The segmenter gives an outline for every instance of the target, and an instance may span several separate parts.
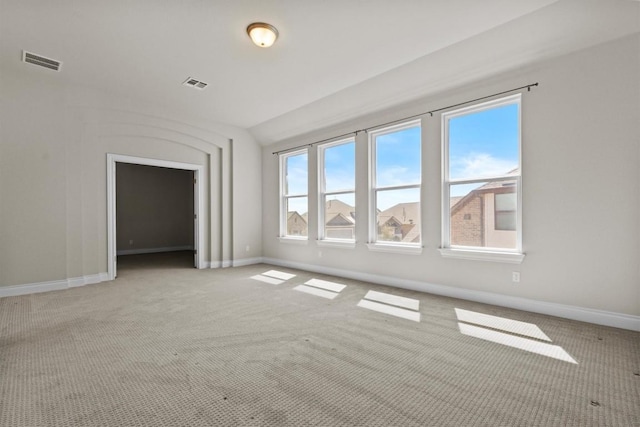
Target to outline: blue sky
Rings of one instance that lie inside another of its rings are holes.
[[[376,181],[377,187],[411,184],[420,184],[421,174],[421,128],[418,126],[396,132],[381,135],[376,137]]]
[[[518,142],[518,103],[490,109],[472,114],[452,118],[449,122],[449,151],[450,179],[461,179],[480,178],[506,174],[518,166],[519,161]]]
[[[488,177],[507,174],[519,165],[518,139],[519,135],[518,122],[518,104],[507,105],[453,118],[449,122],[449,134],[450,140],[449,151],[450,179],[467,179]],[[376,136],[376,175],[378,187],[419,183],[421,174],[421,133],[419,125],[399,131]],[[326,192],[355,189],[355,144],[351,142],[327,148],[325,155]],[[289,194],[307,194],[307,154],[288,157]],[[417,190],[378,191],[377,207],[382,211],[398,203],[418,201],[419,195]],[[484,184],[454,185],[451,189],[451,196],[460,196]],[[301,213],[307,212],[307,198],[290,199],[290,210],[297,210]],[[355,206],[353,194],[335,197]],[[429,142],[440,144],[440,140]]]
[[[325,157],[325,192],[332,192],[355,189],[355,142],[351,140],[345,143],[324,149]],[[344,194],[327,196],[328,199],[336,199],[355,207],[355,193],[352,192]]]
[[[350,142],[330,147],[325,149],[325,164],[326,192],[331,192],[345,190],[353,190],[355,187],[355,144],[352,139]]]
[[[449,159],[450,179],[469,179],[505,175],[519,166],[519,137],[518,104],[507,105],[453,118],[449,122]],[[452,185],[450,189],[450,196],[463,196],[474,189],[483,186],[484,182],[472,184]]]
[[[287,157],[286,171],[287,177],[286,181],[288,188],[286,193],[292,195],[301,194],[307,194],[308,190],[308,157],[307,153]],[[289,198],[287,208],[287,212],[296,211],[301,214],[308,212],[308,197],[297,197],[295,198]]]

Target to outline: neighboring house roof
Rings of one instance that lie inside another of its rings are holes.
[[[514,187],[516,183],[515,179],[514,181],[509,181],[491,182],[484,185],[472,191],[481,192],[489,192],[489,190],[499,189],[511,187]]]
[[[383,211],[378,214],[378,224],[382,226],[400,227],[400,231],[402,235],[402,242],[407,242],[416,243],[420,241],[420,228],[418,225],[420,222],[419,202],[411,202],[409,203],[401,203],[394,206]]]
[[[378,218],[378,223],[383,223],[387,222],[389,217],[394,217],[402,224],[420,223],[419,202],[410,202],[408,203],[400,203],[379,213]]]
[[[393,216],[383,216],[379,215],[378,218],[378,222],[380,225],[387,226],[392,226],[394,227],[399,226],[403,225],[401,224],[403,223]]]
[[[355,224],[355,220],[350,216],[346,216],[340,213],[336,215],[335,215],[325,223],[328,226],[352,226]]]
[[[288,221],[292,219],[292,217],[296,216],[300,218],[305,224],[307,223],[306,214],[305,215],[301,215],[296,211],[291,211],[287,213],[287,219]]]
[[[450,208],[452,208],[464,197],[460,196],[453,196],[455,197],[450,197]]]
[[[340,214],[346,217],[355,218],[355,208],[348,204],[337,199],[331,199],[326,201],[326,217],[329,218],[333,217],[335,215]]]
[[[402,226],[402,231],[403,237],[402,242],[415,243],[419,243],[420,239],[420,227],[415,224],[406,224]]]

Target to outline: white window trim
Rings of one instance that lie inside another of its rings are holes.
[[[331,247],[349,249],[353,249],[357,246],[355,240],[343,239],[326,239],[322,240],[317,240],[317,246],[326,247]]]
[[[307,193],[301,194],[285,194],[286,182],[286,175],[284,172],[287,157],[292,157],[303,154],[307,154],[307,162],[309,158],[309,153],[306,147],[303,149],[288,152],[279,155],[279,216],[280,221],[279,240],[282,242],[287,241],[285,242],[297,243],[300,241],[308,242],[308,236],[299,237],[297,236],[287,235],[287,201],[289,198],[302,197],[308,197],[309,193],[307,187]],[[307,177],[308,175],[308,162],[307,164]]]
[[[281,243],[285,243],[303,245],[307,245],[308,243],[308,237],[306,236],[301,237],[295,236],[279,236],[278,238]]]
[[[392,242],[386,243],[379,242],[374,243],[368,243],[367,246],[370,251],[378,252],[395,253],[408,254],[417,255],[422,254],[423,248],[421,245],[409,244],[395,244]]]
[[[327,143],[318,146],[318,208],[318,243],[325,242],[334,242],[338,245],[323,245],[325,246],[348,247],[351,242],[355,248],[355,233],[353,239],[345,239],[329,238],[325,236],[326,227],[325,218],[325,205],[324,200],[326,196],[332,196],[351,193],[356,194],[355,181],[357,177],[354,176],[354,189],[343,189],[331,192],[326,192],[325,183],[325,150],[337,146],[350,143],[354,143],[354,151],[356,146],[354,137],[351,137]],[[353,207],[357,210],[357,205]],[[355,163],[354,168],[355,171]]]
[[[381,190],[394,190],[415,188],[419,188],[419,194],[421,194],[422,178],[422,163],[420,170],[421,179],[419,184],[407,184],[392,186],[376,187],[376,149],[375,138],[378,136],[399,131],[417,126],[421,128],[422,124],[420,119],[405,122],[395,125],[375,130],[369,133],[369,210],[369,242],[366,246],[372,251],[403,253],[414,253],[418,254],[422,252],[422,243],[416,244],[403,243],[399,244],[394,242],[378,241],[377,218],[377,192]],[[420,241],[423,242],[422,235],[424,227],[421,220],[420,225]],[[418,212],[422,213],[422,198],[420,196]],[[422,146],[421,148],[421,158],[422,156]]]
[[[519,264],[524,260],[525,254],[521,253],[492,251],[481,248],[473,249],[466,247],[464,248],[455,248],[447,249],[443,248],[439,249],[442,256],[446,258],[453,258],[478,261],[486,261]]]
[[[506,97],[466,107],[442,114],[441,122],[442,168],[442,244],[440,250],[442,257],[472,260],[512,263],[521,263],[525,256],[522,250],[522,132],[521,113],[522,109],[521,94],[517,94]],[[514,103],[518,103],[518,127],[520,131],[518,137],[518,151],[519,155],[518,162],[518,175],[513,176],[509,175],[484,178],[449,180],[449,130],[448,121],[453,118]],[[512,250],[497,248],[471,247],[450,245],[450,185],[455,184],[464,184],[478,182],[493,182],[506,180],[516,181],[517,201],[516,228],[516,248]]]

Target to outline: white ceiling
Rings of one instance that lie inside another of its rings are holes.
[[[70,85],[85,86],[157,104],[166,105],[217,122],[247,128],[263,145],[401,102],[474,79],[639,31],[639,2],[622,0],[325,0],[321,1],[301,0],[0,0],[0,69],[12,68]],[[262,49],[252,45],[244,29],[253,21],[269,22],[278,28],[281,36],[271,49]],[[20,62],[22,49],[64,62],[61,74]],[[188,76],[210,83],[203,92],[181,85]]]

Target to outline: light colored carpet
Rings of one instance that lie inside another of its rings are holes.
[[[497,307],[265,265],[215,270],[186,269],[191,259],[171,254],[122,258],[118,280],[62,291],[0,299],[0,426],[640,426],[640,334]],[[454,308],[533,323],[576,360],[575,364],[461,334]],[[419,300],[420,323],[356,306],[370,290]],[[332,300],[293,289],[314,277],[348,285]],[[250,278],[273,269],[297,275],[277,285]],[[152,257],[160,262],[154,267],[145,265]]]

